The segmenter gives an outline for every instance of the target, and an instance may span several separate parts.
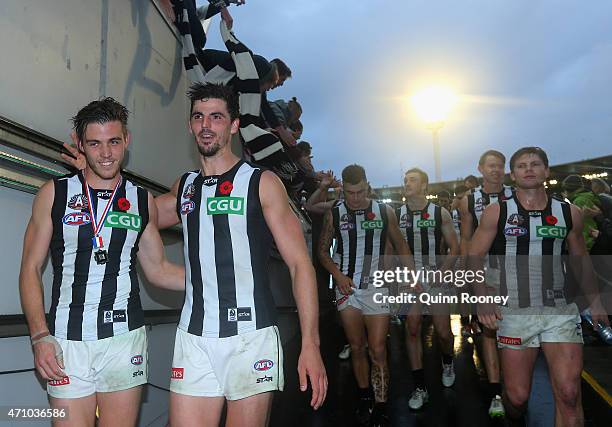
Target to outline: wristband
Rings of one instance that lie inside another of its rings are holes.
[[[55,352],[56,357],[62,360],[63,360],[63,356],[62,358],[63,353],[62,349],[59,343],[54,336],[49,334],[50,335],[43,336],[43,337],[32,340],[32,346],[33,346],[39,343],[44,342],[52,344],[54,346]]]
[[[50,334],[50,333],[47,329],[46,331],[35,334],[30,337],[31,341],[35,341],[45,336],[51,335]]]

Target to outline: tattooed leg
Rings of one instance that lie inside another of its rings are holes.
[[[373,363],[371,371],[371,381],[372,387],[374,392],[375,402],[386,402],[388,397],[389,383],[389,370],[387,364],[381,365]]]

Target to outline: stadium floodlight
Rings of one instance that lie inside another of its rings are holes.
[[[458,102],[458,97],[454,91],[447,87],[443,86],[431,86],[422,89],[415,93],[410,99],[413,108],[417,114],[425,123],[427,128],[432,131],[434,153],[435,171],[436,182],[441,182],[441,173],[439,143],[439,132],[442,128],[448,116]]]

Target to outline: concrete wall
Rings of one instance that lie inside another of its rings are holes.
[[[0,81],[0,115],[60,141],[69,141],[70,125],[69,120],[84,104],[103,96],[111,96],[126,105],[131,112],[130,124],[133,140],[126,169],[167,186],[171,185],[182,172],[196,168],[194,144],[187,131],[189,107],[185,93],[188,85],[182,65],[181,45],[172,28],[158,10],[153,0],[101,0],[97,1],[65,0],[42,1],[38,0],[1,0],[0,5],[0,49],[3,53],[2,77]]]

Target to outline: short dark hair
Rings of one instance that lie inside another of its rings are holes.
[[[366,176],[365,169],[361,166],[356,164],[352,164],[344,168],[342,172],[342,177],[343,183],[352,184],[357,184],[363,181],[367,182],[367,178]]]
[[[84,141],[86,128],[89,124],[94,123],[103,124],[116,121],[120,122],[122,126],[124,135],[127,134],[127,125],[129,112],[125,106],[110,97],[105,97],[91,102],[79,110],[75,116],[71,118],[73,124],[73,128],[77,135],[78,141]]]
[[[273,58],[270,62],[275,64],[280,75],[287,76],[285,77],[290,78],[292,76],[292,72],[290,68],[287,66],[285,62],[278,58]]]
[[[465,177],[463,181],[464,181],[464,184],[467,181],[475,181],[478,186],[479,182],[479,181],[477,177],[473,175],[469,175]]]
[[[426,183],[424,184],[428,184],[428,176],[426,172],[419,168],[415,168],[412,168],[406,171],[404,175],[405,176],[409,173],[415,173],[419,174],[420,178]]]
[[[306,141],[303,140],[296,144],[296,147],[302,154],[307,155],[311,155],[312,149],[312,148],[311,144]]]
[[[436,196],[438,197],[438,199],[442,198],[446,198],[450,199],[451,197],[451,195],[449,191],[445,190],[442,190],[438,192]]]
[[[207,83],[194,83],[188,90],[187,95],[191,102],[191,106],[190,113],[193,112],[193,107],[196,101],[207,99],[219,99],[225,101],[231,120],[239,119],[239,103],[238,96],[231,86],[227,86],[219,84]]]
[[[544,150],[539,147],[523,147],[518,150],[511,156],[510,161],[510,170],[513,170],[517,159],[522,156],[528,154],[532,154],[537,156],[541,159],[547,169],[549,165],[549,161],[547,155]]]
[[[480,165],[480,166],[484,164],[486,160],[486,157],[491,156],[493,156],[499,158],[505,165],[506,159],[504,155],[504,154],[496,150],[490,150],[485,151],[480,157],[479,162],[478,164]]]
[[[465,193],[468,189],[465,185],[461,184],[459,185],[457,185],[454,190],[454,193],[457,194]]]

